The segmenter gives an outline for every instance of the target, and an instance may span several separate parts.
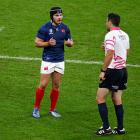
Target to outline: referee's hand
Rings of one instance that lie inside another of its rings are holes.
[[[99,76],[99,80],[101,81],[105,80],[105,72],[101,72]]]

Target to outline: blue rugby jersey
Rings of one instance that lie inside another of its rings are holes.
[[[45,41],[49,41],[52,38],[56,40],[56,44],[55,46],[51,46],[45,47],[43,51],[42,58],[43,61],[54,62],[60,62],[64,61],[64,41],[72,38],[71,37],[71,36],[69,28],[64,24],[62,23],[57,26],[52,25],[52,22],[49,22],[47,23],[40,28],[37,34],[37,37]]]

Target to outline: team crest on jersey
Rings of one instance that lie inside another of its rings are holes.
[[[61,32],[64,33],[65,33],[65,29],[62,29]]]
[[[49,35],[52,34],[53,34],[53,29],[49,29]]]

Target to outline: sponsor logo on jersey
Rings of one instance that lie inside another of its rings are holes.
[[[53,34],[53,29],[49,29],[49,35],[52,34]]]

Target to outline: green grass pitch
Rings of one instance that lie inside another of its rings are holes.
[[[39,81],[39,77],[40,61],[24,61],[18,60],[0,59],[0,140],[140,140],[140,124],[140,102],[140,67],[128,67],[129,77],[128,84],[128,88],[124,93],[123,98],[125,113],[125,117],[124,121],[127,134],[123,136],[110,136],[98,137],[93,133],[101,124],[95,99],[98,85],[98,76],[100,69],[100,65],[66,63],[66,67],[60,90],[61,91],[59,101],[57,107],[62,115],[62,119],[55,119],[47,116],[50,102],[49,99],[50,84],[48,87],[41,106],[41,118],[38,120],[31,118],[36,87]],[[0,0],[0,56],[5,56],[40,57],[42,50],[34,47],[34,39],[37,31],[40,26],[49,20],[49,9],[53,6],[61,6],[64,12],[64,23],[70,26],[75,45],[73,48],[65,48],[65,59],[89,61],[102,61],[105,53],[99,48],[102,42],[106,31],[105,26],[106,17],[109,12],[115,12],[121,15],[121,28],[130,35],[131,49],[129,54],[128,63],[140,65],[140,49],[139,45],[140,37],[139,35],[140,31],[139,25],[140,21],[140,11],[139,9],[140,1],[136,0],[124,0],[126,1],[118,0],[72,0],[68,1],[64,0],[60,1],[56,0]],[[109,109],[109,118],[112,127],[116,126],[116,119],[114,109],[109,95],[107,100],[107,104]]]

